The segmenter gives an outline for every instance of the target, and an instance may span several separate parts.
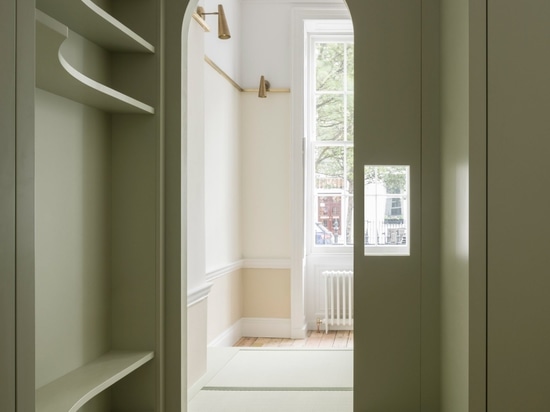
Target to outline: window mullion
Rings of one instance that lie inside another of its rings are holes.
[[[308,147],[310,151],[307,156],[310,172],[308,182],[310,196],[309,209],[310,222],[308,226],[317,229],[317,222],[324,223],[332,233],[337,233],[333,225],[338,221],[338,246],[348,246],[348,210],[351,199],[347,180],[350,167],[348,163],[348,151],[353,149],[353,141],[349,141],[348,130],[348,60],[347,51],[349,36],[342,40],[342,36],[310,36],[308,44],[310,48],[308,55],[308,95],[306,100],[311,105],[306,111],[308,115],[309,142]],[[331,52],[342,53],[342,69],[339,73],[334,71],[324,63],[318,67],[320,53]],[[326,157],[318,166],[319,156],[325,147],[334,149],[327,149]],[[331,49],[316,46],[323,43],[337,44]],[[331,116],[325,118],[325,124],[317,124],[318,116]],[[338,137],[342,126],[341,140],[316,140],[325,138],[329,139]],[[325,90],[316,90],[320,81],[324,83]],[[326,105],[321,110],[319,107],[320,99],[324,99]],[[327,246],[314,241],[313,246]],[[307,238],[316,238],[315,234],[309,233]],[[324,125],[328,127],[318,135]],[[327,90],[335,86],[336,90]],[[338,180],[331,181],[332,177]],[[324,76],[318,79],[318,75]],[[323,98],[323,96],[334,96]]]

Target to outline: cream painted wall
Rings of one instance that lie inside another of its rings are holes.
[[[241,235],[242,231],[241,216],[242,195],[241,176],[241,137],[240,128],[241,96],[239,91],[234,87],[208,64],[203,63],[204,76],[205,104],[204,146],[205,152],[205,262],[207,273],[238,261],[242,258]]]
[[[208,310],[207,341],[210,343],[238,322],[243,316],[243,277],[242,270],[238,270],[220,277],[212,281],[213,285],[208,300]]]
[[[290,318],[290,274],[289,270],[283,269],[244,269],[243,274],[243,293],[244,297],[243,308],[243,316],[253,318]]]
[[[200,26],[193,21],[189,29],[188,46],[189,44],[187,73],[188,79],[188,94],[189,102],[187,114],[188,119],[187,144],[185,153],[187,157],[187,204],[182,212],[186,213],[187,223],[188,256],[187,263],[187,291],[204,286],[205,278],[205,167],[205,110],[204,67],[204,33]]]
[[[468,27],[469,11],[468,0],[443,0],[441,4],[441,109],[442,169],[442,261],[441,284],[441,322],[442,412],[465,412],[469,411],[468,400],[468,365],[469,353],[468,346],[469,260],[468,226],[469,222],[468,188],[469,166],[469,135],[468,100],[469,68]]]
[[[105,352],[110,348],[111,297],[111,152],[110,115],[38,89],[36,93],[36,134],[35,138],[36,162],[36,227],[36,386],[38,387],[59,377]]]
[[[290,255],[290,98],[289,93],[272,93],[265,99],[260,99],[253,93],[243,93],[241,97],[242,157],[242,199],[243,257],[257,259],[288,259]]]
[[[188,293],[205,287],[206,278],[206,243],[205,224],[206,218],[205,201],[205,118],[204,57],[204,32],[196,22],[192,21],[189,29],[188,42],[188,110],[187,114],[188,122],[186,155],[187,159],[187,203],[183,210],[186,214],[187,228],[187,289]],[[192,303],[187,308],[187,387],[192,386],[206,371],[207,366],[206,341],[207,301],[203,299]]]
[[[207,326],[205,320],[207,317],[207,300],[203,299],[187,308],[187,317],[188,321],[187,325],[188,331],[187,348],[186,346],[188,363],[187,364],[187,383],[189,389],[202,376],[206,373],[207,367],[207,346],[206,342],[207,330]]]

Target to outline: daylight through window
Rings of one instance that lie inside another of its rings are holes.
[[[364,235],[365,255],[408,255],[410,231],[409,222],[409,166],[387,165],[389,166],[364,166],[364,175],[365,204],[364,209]]]
[[[353,57],[354,50],[352,36],[336,35],[317,35],[310,38],[311,61],[309,130],[310,142],[310,171],[313,200],[313,209],[311,215],[313,219],[314,246],[351,246],[353,242],[353,142],[354,138],[353,121],[354,62]]]

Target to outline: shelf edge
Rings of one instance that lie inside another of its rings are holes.
[[[143,365],[154,358],[154,352],[149,352],[144,356],[135,362],[111,377],[111,378],[99,385],[91,391],[85,394],[68,412],[77,412],[80,408],[94,397],[123,378],[127,376],[131,373],[136,370]],[[108,353],[113,353],[116,351],[112,351]]]
[[[102,47],[111,51],[145,53],[155,53],[155,47],[149,42],[134,31],[91,0],[36,0],[36,8],[51,16],[79,34]]]
[[[39,51],[42,43],[44,49],[49,53],[42,53],[42,61],[37,58],[37,67],[36,86],[43,89],[78,102],[87,105],[112,113],[129,113],[154,114],[155,111],[153,107],[98,82],[88,77],[74,68],[62,55],[60,51],[61,45],[71,35],[68,27],[36,8],[36,23],[54,35],[49,41],[46,35],[37,36],[37,55],[41,55]],[[43,42],[50,42],[49,45]]]
[[[112,350],[92,361],[41,387],[36,390],[36,412],[76,412],[84,405],[94,397],[120,380],[136,370],[154,358],[154,351],[144,352],[122,351]],[[104,363],[122,361],[122,368],[115,370],[110,376],[97,378],[97,369],[105,369]],[[76,399],[67,398],[67,386],[77,382],[85,381],[88,379],[98,380],[97,383],[84,382],[81,393],[76,392],[76,396],[71,397]],[[124,360],[123,357],[131,357],[132,359]]]
[[[121,22],[90,0],[79,0],[94,13],[102,19],[114,27],[122,33],[140,45],[146,50],[152,53],[156,52],[154,46],[140,36]]]

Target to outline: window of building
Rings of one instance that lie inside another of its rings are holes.
[[[347,247],[350,253],[353,242],[353,139],[354,135],[353,128],[354,87],[353,36],[348,33],[336,33],[324,34],[309,32],[309,52],[307,56],[306,118],[307,154],[306,186],[309,200],[308,209],[308,234],[314,248],[323,247]]]
[[[409,255],[409,240],[410,235],[409,214],[409,166],[394,165],[386,166],[369,166],[364,167],[365,202],[364,211],[364,237],[365,255]]]

